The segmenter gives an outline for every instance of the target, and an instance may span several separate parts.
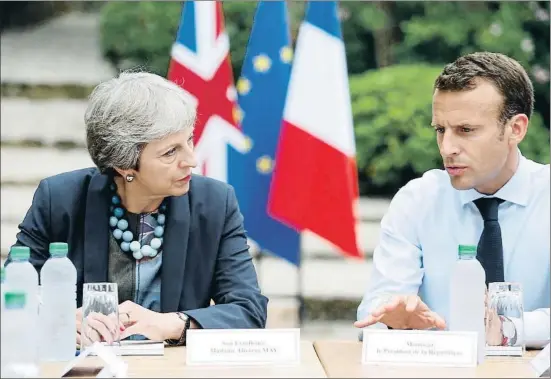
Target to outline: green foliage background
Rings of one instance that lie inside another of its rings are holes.
[[[350,90],[354,115],[358,165],[362,192],[369,192],[370,188],[378,188],[384,191],[392,191],[415,177],[432,168],[442,168],[441,159],[437,148],[435,131],[431,126],[431,102],[434,79],[441,70],[440,66],[419,63],[415,64],[395,65],[352,76],[350,83]],[[549,163],[549,131],[544,125],[540,115],[536,114],[531,120],[528,134],[520,146],[524,154],[540,162]]]
[[[549,2],[527,2],[505,1],[495,2],[372,1],[368,2],[341,2],[340,7],[344,40],[346,45],[358,156],[358,167],[362,194],[379,195],[392,195],[400,186],[429,169],[442,166],[430,124],[432,85],[443,65],[466,53],[485,50],[503,53],[513,57],[523,64],[533,80],[536,92],[536,108],[527,137],[521,146],[524,155],[541,162],[549,163],[549,44],[550,40]],[[110,2],[102,7],[101,32],[101,44],[105,56],[119,69],[141,67],[164,76],[167,72],[170,50],[176,35],[181,13],[182,2]],[[231,57],[235,78],[239,76],[256,7],[255,2],[224,1],[223,5],[227,30],[230,37]],[[304,12],[304,2],[288,2],[293,35],[295,38]]]

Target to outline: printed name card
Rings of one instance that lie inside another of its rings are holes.
[[[477,334],[472,332],[429,331],[417,330],[384,330],[367,328],[363,330],[362,364],[397,365],[420,366],[461,367],[475,367],[477,363]]]
[[[97,371],[97,369],[101,368],[96,377],[99,378],[127,378],[128,366],[115,352],[116,350],[109,348],[97,342],[96,342],[84,350],[64,367],[59,377],[64,377],[70,374],[78,374],[75,376],[90,376],[92,372]],[[93,367],[79,368],[78,366],[84,361],[86,357],[91,355],[95,355],[99,357],[101,362],[98,367]]]
[[[546,344],[548,345],[540,352],[539,352],[537,356],[530,361],[531,366],[535,371],[537,376],[540,377],[548,376],[550,367],[550,353],[551,351],[550,344]]]
[[[196,366],[205,365],[209,366],[238,365],[295,365],[300,363],[300,329],[189,329],[187,335],[186,361],[188,365]]]

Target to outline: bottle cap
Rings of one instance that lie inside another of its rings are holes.
[[[49,251],[51,255],[51,256],[58,257],[62,257],[67,255],[68,253],[68,244],[63,242],[53,242],[55,243],[50,243],[49,247]]]
[[[27,260],[29,260],[30,254],[30,248],[25,246],[13,246],[10,251],[11,258],[14,260],[22,261]]]
[[[24,308],[24,307],[26,303],[26,293],[24,292],[9,291],[4,293],[4,305],[6,309],[19,309]]]
[[[473,245],[459,245],[458,250],[459,256],[476,256],[477,254],[477,247]]]

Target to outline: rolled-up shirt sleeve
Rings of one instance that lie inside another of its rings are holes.
[[[510,318],[515,327],[516,337],[515,345],[519,347],[524,339],[526,347],[539,349],[545,347],[550,342],[551,334],[550,326],[551,320],[549,308],[541,308],[528,312],[524,312],[522,321],[520,318]]]
[[[374,251],[372,270],[369,283],[362,300],[357,310],[357,319],[362,320],[366,318],[383,296],[390,294],[398,294],[402,295],[417,294],[423,278],[424,272],[421,262],[422,253],[415,228],[414,214],[417,208],[411,204],[418,204],[418,183],[414,180],[398,191],[392,200],[388,210],[381,222],[380,240]]]

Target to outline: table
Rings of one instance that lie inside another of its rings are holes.
[[[186,366],[186,347],[165,347],[164,356],[123,356],[122,358],[128,365],[128,377],[137,377],[160,378],[175,377],[184,378],[191,377],[195,378],[248,377],[282,378],[283,377],[326,378],[325,372],[314,350],[312,342],[306,341],[301,341],[301,364],[297,366],[271,366],[209,367]],[[99,371],[97,368],[101,361],[96,357],[86,357],[84,361],[79,367],[79,372],[68,377],[95,377]],[[67,363],[43,363],[41,367],[41,377],[59,378],[62,370]]]
[[[534,378],[536,374],[528,363],[539,351],[529,351],[522,357],[487,357],[484,363],[474,368],[426,367],[404,367],[371,365],[367,366],[361,364],[362,343],[357,341],[329,341],[315,341],[314,347],[328,377],[347,377],[364,378],[375,377],[379,378],[386,377],[400,377],[407,378],[424,377],[450,377],[497,378]]]

